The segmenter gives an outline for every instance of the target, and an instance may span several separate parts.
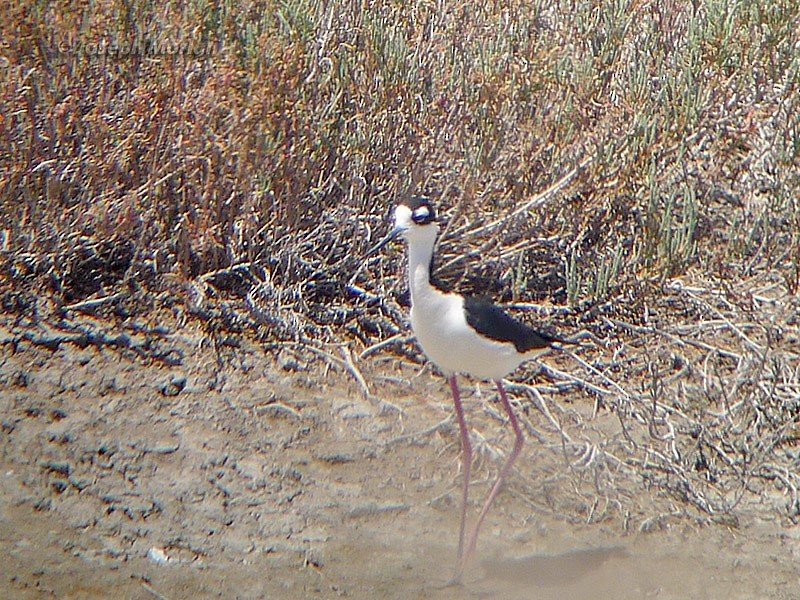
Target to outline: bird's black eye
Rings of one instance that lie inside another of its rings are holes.
[[[430,223],[434,218],[432,210],[428,206],[422,205],[413,210],[412,215],[412,219],[414,223],[422,225]]]

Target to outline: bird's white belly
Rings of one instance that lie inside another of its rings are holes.
[[[443,294],[428,301],[411,307],[411,324],[420,346],[429,359],[446,373],[465,373],[478,378],[487,379],[500,379],[516,368],[525,360],[539,354],[535,352],[524,355],[519,354],[512,343],[495,341],[480,335],[467,324],[463,308],[463,300],[460,296]]]

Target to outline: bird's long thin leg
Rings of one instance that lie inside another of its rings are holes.
[[[510,404],[503,386],[500,380],[496,380],[495,383],[500,395],[501,402],[515,434],[515,443],[512,451],[487,497],[479,514],[478,519],[469,537],[465,552],[462,556],[461,570],[474,550],[476,545],[480,527],[498,493],[522,449],[524,442],[524,437],[516,416]]]
[[[472,451],[467,427],[463,409],[460,397],[456,375],[452,374],[448,379],[451,389],[460,430],[462,450],[462,468],[463,474],[461,518],[458,549],[458,556],[456,578],[460,577],[461,567],[463,564],[463,555],[465,536],[467,507],[470,478],[472,459]]]

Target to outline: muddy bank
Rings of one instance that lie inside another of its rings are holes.
[[[435,375],[390,358],[363,367],[374,393],[400,410],[364,397],[359,386],[347,373],[332,370],[324,360],[306,362],[270,355],[249,342],[211,349],[197,331],[165,336],[159,344],[183,358],[175,364],[145,358],[129,349],[65,343],[53,349],[25,342],[3,345],[0,366],[2,433],[0,512],[1,596],[11,598],[312,598],[797,598],[797,531],[776,519],[766,522],[746,513],[735,523],[701,523],[684,508],[633,482],[626,489],[640,497],[610,498],[602,517],[583,522],[571,489],[581,485],[581,475],[566,468],[563,456],[531,437],[521,464],[487,520],[477,559],[463,587],[444,587],[454,563],[458,506],[458,437],[444,383]],[[511,439],[467,382],[467,406],[480,444],[474,486],[476,503],[495,473],[498,454]],[[657,526],[642,529],[647,505]],[[524,411],[536,425],[536,409]],[[479,390],[483,400],[490,399],[488,388]]]

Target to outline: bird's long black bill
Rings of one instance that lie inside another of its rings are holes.
[[[366,253],[365,257],[371,256],[379,251],[384,247],[390,242],[398,237],[402,233],[403,229],[397,227],[393,229],[393,230]]]

